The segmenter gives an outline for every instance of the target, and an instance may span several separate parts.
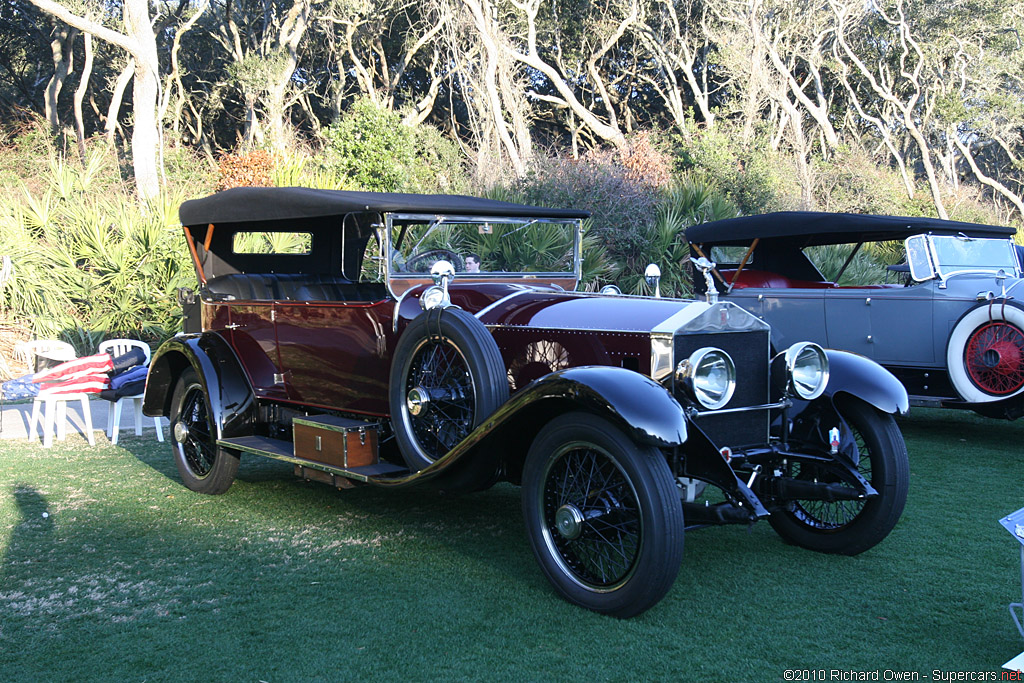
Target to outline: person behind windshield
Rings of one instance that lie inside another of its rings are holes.
[[[476,273],[480,272],[480,256],[474,253],[466,254],[465,263],[466,272],[472,273]]]

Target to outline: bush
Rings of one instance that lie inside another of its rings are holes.
[[[268,187],[274,185],[273,176],[277,164],[274,156],[263,150],[253,150],[234,155],[228,154],[219,159],[217,172],[218,178],[216,189],[218,191],[236,187]]]
[[[635,169],[625,166],[614,152],[600,151],[588,155],[582,160],[559,158],[537,158],[526,177],[514,184],[515,191],[526,203],[550,207],[588,210],[592,215],[594,237],[607,247],[609,255],[616,261],[622,263],[643,249],[646,231],[653,225],[655,211],[658,201],[658,186]]]
[[[50,171],[42,177],[46,190],[31,192],[24,185],[17,195],[8,195],[0,207],[0,253],[10,255],[14,272],[0,289],[0,307],[5,316],[30,326],[35,336],[68,340],[82,353],[92,352],[101,339],[120,335],[158,342],[180,330],[180,310],[175,297],[177,287],[194,285],[194,275],[175,212],[182,198],[165,196],[161,200],[140,208],[132,188],[115,188],[109,174],[99,174],[94,163],[82,168],[77,159],[70,162],[53,159]]]
[[[689,247],[685,237],[685,229],[696,224],[739,216],[737,207],[712,185],[697,177],[686,175],[661,193],[655,220],[644,232],[643,247],[623,264],[620,286],[626,292],[638,294],[653,294],[642,275],[648,264],[654,263],[660,268],[662,275],[660,285],[661,295],[671,297],[683,297],[692,295],[689,261]]]
[[[794,165],[784,155],[772,152],[766,139],[756,138],[751,144],[743,145],[738,134],[730,132],[726,123],[720,123],[714,130],[699,130],[689,142],[678,135],[675,139],[676,171],[678,175],[689,173],[715,187],[745,215],[759,214],[775,211],[796,209],[800,204],[800,190]]]
[[[320,163],[324,171],[344,179],[346,185],[363,190],[389,192],[401,191],[418,192],[460,192],[466,187],[461,155],[456,145],[435,129],[425,124],[414,128],[404,125],[400,113],[379,107],[366,98],[356,101],[340,120],[323,131],[324,146]]]

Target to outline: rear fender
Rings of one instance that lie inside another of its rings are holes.
[[[170,417],[172,397],[179,378],[188,367],[194,370],[208,397],[218,439],[252,434],[257,412],[254,392],[236,355],[222,337],[214,333],[178,335],[161,345],[151,362],[143,404],[143,413],[148,416]]]

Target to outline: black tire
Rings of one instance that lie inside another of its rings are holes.
[[[842,436],[845,443],[851,435],[859,452],[858,472],[878,491],[878,496],[866,500],[822,501],[794,501],[793,510],[773,513],[769,520],[776,532],[787,542],[819,552],[854,555],[869,549],[885,538],[896,524],[905,506],[909,483],[909,462],[905,443],[893,417],[859,401],[850,401],[839,408],[845,424],[841,428],[851,432]],[[819,474],[806,467],[793,476],[811,479]]]
[[[222,494],[230,488],[235,478],[240,460],[238,452],[216,446],[216,434],[207,394],[193,369],[189,368],[180,377],[173,394],[170,419],[171,443],[177,468],[184,485],[191,490],[206,494]]]
[[[428,310],[412,321],[398,342],[391,367],[389,398],[396,441],[409,468],[417,472],[430,465],[449,451],[507,400],[509,395],[507,375],[496,343],[484,325],[472,315],[458,308]]]
[[[673,585],[681,563],[684,535],[683,513],[677,488],[664,455],[652,447],[638,446],[607,420],[587,413],[570,413],[556,418],[542,429],[529,450],[523,473],[522,505],[531,548],[544,574],[563,598],[582,607],[621,618],[635,616],[656,604]]]

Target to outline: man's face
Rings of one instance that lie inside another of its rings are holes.
[[[475,257],[471,256],[466,258],[466,270],[469,272],[479,272],[480,263]]]

